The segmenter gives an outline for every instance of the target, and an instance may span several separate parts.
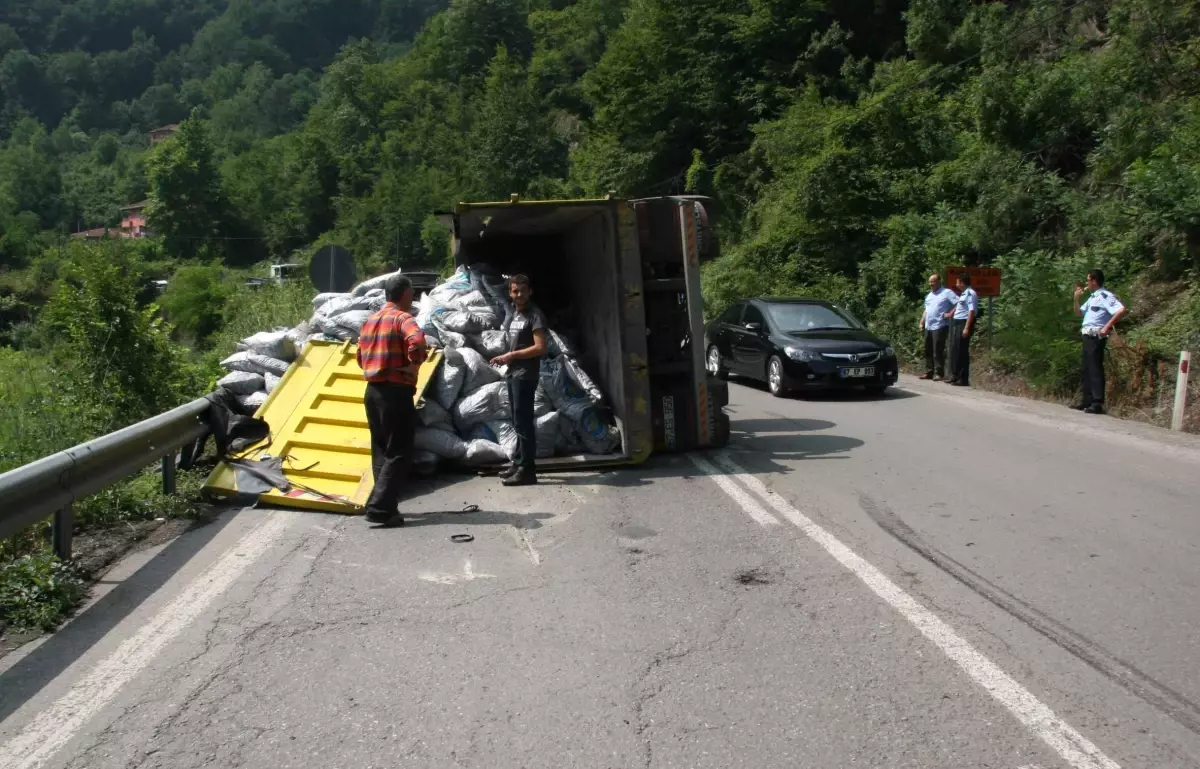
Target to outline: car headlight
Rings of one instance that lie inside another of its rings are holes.
[[[896,354],[895,349],[889,345],[884,349],[883,353],[883,357],[888,358],[895,358]]]
[[[788,357],[796,361],[809,362],[820,360],[819,354],[808,350],[790,346],[785,348],[785,352]]]

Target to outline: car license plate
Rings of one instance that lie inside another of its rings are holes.
[[[874,375],[875,371],[875,367],[858,367],[854,368],[841,368],[840,373],[841,376],[847,378],[855,378],[870,377]]]

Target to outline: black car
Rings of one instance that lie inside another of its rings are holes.
[[[870,333],[853,315],[825,301],[800,298],[755,298],[735,303],[707,326],[705,335],[707,369],[716,376],[743,376],[765,381],[773,395],[780,396],[798,390],[863,389],[880,393],[897,381],[898,366],[894,349],[885,341]]]

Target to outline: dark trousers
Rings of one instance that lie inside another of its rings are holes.
[[[950,346],[950,379],[965,384],[969,384],[970,358],[970,336],[964,337],[963,332],[966,328],[967,320],[952,320]]]
[[[1082,351],[1082,402],[1084,406],[1095,404],[1103,406],[1105,399],[1105,384],[1104,355],[1107,342],[1107,338],[1091,336],[1084,336]]]
[[[512,411],[512,424],[517,435],[517,449],[512,463],[524,472],[532,474],[535,470],[536,448],[536,440],[534,404],[538,379],[531,377],[509,378],[507,381],[509,397]]]
[[[364,404],[371,437],[372,463],[374,486],[366,505],[366,514],[374,516],[390,516],[398,512],[399,497],[412,465],[414,453],[413,445],[417,416],[414,404],[415,388],[407,385],[368,383],[364,399]]]
[[[950,330],[947,326],[939,329],[925,331],[925,363],[926,373],[930,375],[944,376],[946,367],[947,339]]]

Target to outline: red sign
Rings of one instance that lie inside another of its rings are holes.
[[[964,272],[970,276],[971,286],[980,297],[992,297],[999,296],[1001,284],[1001,269],[992,267],[975,267],[954,266],[946,268],[944,275],[944,284],[953,289],[958,275]]]

